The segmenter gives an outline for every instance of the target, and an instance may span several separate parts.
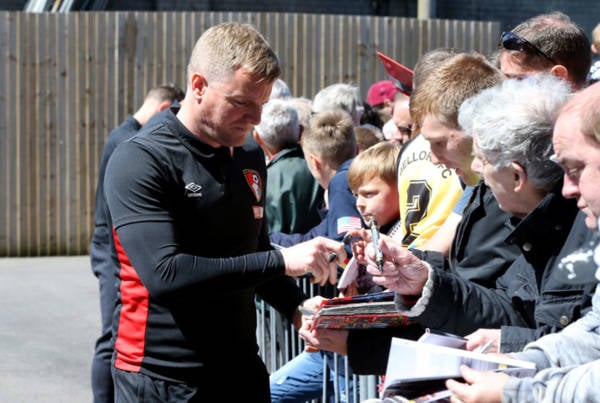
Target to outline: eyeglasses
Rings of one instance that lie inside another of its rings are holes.
[[[543,52],[537,47],[528,41],[516,34],[510,31],[501,33],[500,45],[508,50],[513,50],[521,52],[529,53],[533,52],[543,57],[551,62],[555,65],[559,64],[553,59]]]
[[[412,134],[412,125],[410,124],[406,126],[396,125],[396,126],[398,130],[402,135],[409,136]]]

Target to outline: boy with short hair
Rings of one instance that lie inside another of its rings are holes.
[[[361,218],[356,206],[356,200],[348,186],[347,177],[348,169],[357,151],[353,122],[350,115],[340,108],[321,112],[311,118],[308,129],[301,136],[301,144],[307,164],[312,175],[326,191],[327,212],[321,223],[304,234],[271,233],[270,238],[272,243],[282,246],[290,246],[320,235],[341,241],[347,231],[361,227]],[[304,401],[319,397],[322,392],[323,355],[303,352],[270,376],[270,383],[272,402],[285,401]],[[320,288],[319,294],[325,297],[332,297],[336,294],[333,288]]]
[[[400,234],[398,197],[397,188],[397,165],[396,160],[399,150],[398,143],[380,142],[360,153],[353,159],[347,172],[348,186],[356,198],[356,206],[366,225],[370,225],[373,220],[377,222],[382,232],[392,236],[396,233]],[[272,402],[287,401],[303,401],[317,398],[323,394],[323,360],[334,355],[324,351],[303,352],[270,376]],[[364,267],[356,264],[351,259],[346,270],[354,270],[354,275],[349,286],[344,289],[344,295],[351,295],[378,292],[384,290],[372,282]],[[351,394],[342,389],[340,401],[347,402],[352,401]],[[338,376],[338,385],[345,385],[344,371],[339,371]],[[327,387],[329,393],[333,394],[333,369]],[[351,379],[349,385],[353,387]]]
[[[356,206],[368,228],[374,220],[379,227],[380,232],[388,235],[394,238],[402,235],[401,227],[397,188],[397,158],[400,146],[397,142],[381,142],[360,153],[353,161],[348,172],[348,184],[356,198]],[[351,259],[346,270],[357,270],[357,275],[354,282],[342,290],[345,296],[383,291],[381,287],[377,286],[369,280],[371,276],[366,271],[364,267],[355,265],[355,261]],[[343,286],[338,283],[338,289]]]
[[[319,113],[311,119],[308,130],[304,132],[301,138],[301,143],[305,159],[311,173],[319,183],[326,191],[327,214],[320,223],[304,234],[285,234],[277,232],[270,235],[271,242],[281,246],[289,246],[318,236],[322,236],[341,241],[346,232],[352,229],[360,228],[361,220],[355,205],[355,199],[347,184],[347,171],[357,151],[356,141],[353,124],[350,115],[339,109]]]

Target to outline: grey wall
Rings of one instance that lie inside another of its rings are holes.
[[[580,25],[589,36],[596,24],[600,23],[600,1],[596,0],[488,0],[484,1],[478,0],[437,0],[436,14],[440,18],[474,20],[499,21],[502,30],[508,30],[527,18],[535,15],[552,11],[561,11],[570,16],[576,23]]]
[[[416,17],[417,9],[417,0],[346,0],[342,2],[337,0],[183,0],[109,0],[107,7],[108,11],[127,10],[150,11],[260,11],[337,14],[378,15]],[[537,14],[555,10],[559,10],[571,16],[585,31],[589,36],[596,24],[600,23],[600,1],[596,0],[433,0],[436,6],[435,18],[468,20],[499,21],[503,30],[510,29],[523,20]],[[25,6],[26,0],[0,0],[0,10],[20,10]]]
[[[218,0],[109,0],[110,10],[131,9],[147,10],[154,9],[165,11],[183,10],[212,11],[268,11],[337,14],[380,15],[416,17],[417,9],[417,0],[346,0],[342,2],[338,0]],[[498,21],[503,30],[510,29],[523,20],[537,14],[557,10],[566,13],[590,35],[595,25],[600,22],[600,1],[596,0],[433,0],[435,4],[435,17],[443,19]]]
[[[21,10],[23,9],[26,3],[26,0],[0,0],[0,10],[12,10],[16,11]]]

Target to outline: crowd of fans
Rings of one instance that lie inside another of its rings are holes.
[[[533,17],[502,33],[496,54],[484,55],[446,48],[425,52],[414,67],[412,94],[406,95],[391,79],[373,83],[364,97],[352,83],[335,83],[320,90],[313,98],[297,97],[278,76],[277,59],[259,34],[241,24],[215,26],[216,37],[204,33],[191,55],[186,91],[163,91],[143,121],[132,115],[126,135],[108,143],[98,187],[92,264],[101,282],[103,329],[94,361],[93,382],[95,401],[128,401],[135,387],[168,383],[164,390],[148,394],[152,398],[198,401],[215,394],[215,371],[229,368],[213,362],[229,341],[239,343],[229,356],[250,361],[242,368],[262,374],[263,366],[255,361],[250,332],[254,320],[240,318],[249,312],[246,305],[255,295],[275,304],[297,328],[308,349],[270,375],[268,388],[264,376],[249,391],[259,401],[301,402],[322,396],[324,384],[339,384],[338,401],[351,402],[358,386],[349,381],[352,374],[384,375],[392,336],[416,340],[428,327],[466,337],[468,350],[491,344],[489,351],[535,362],[537,373],[530,379],[463,368],[463,381],[448,380],[452,402],[600,401],[594,382],[600,375],[600,302],[594,275],[600,259],[597,243],[600,196],[600,83],[600,62],[591,60],[600,52],[600,24],[589,38],[566,14],[554,12]],[[315,329],[310,315],[301,318],[293,306],[315,309],[323,299],[384,291],[394,291],[397,312],[412,319],[408,326],[352,330]],[[240,319],[246,327],[228,324],[218,331],[223,340],[199,334],[215,330],[189,307],[203,301],[198,294],[215,297],[217,290],[236,297],[239,307],[228,300],[218,313]],[[252,227],[193,239],[202,219],[212,221],[250,204],[253,218],[236,212],[228,225]],[[309,299],[286,280],[305,275],[324,285],[323,294]],[[377,264],[369,226],[380,225],[383,271]],[[350,267],[358,273],[351,286],[336,289],[335,278]],[[241,60],[228,67],[213,68],[233,49]],[[121,167],[136,155],[137,167],[126,181]],[[349,369],[330,371],[338,357],[348,356]],[[232,36],[233,48],[219,49],[218,35]],[[252,191],[249,201],[234,194],[247,187]],[[212,178],[206,180],[194,170],[197,162]],[[172,196],[182,182],[186,196]],[[250,31],[253,45],[246,48],[248,35],[236,31]],[[141,319],[147,334],[136,334]],[[139,318],[150,311],[160,319]],[[187,386],[168,390],[169,383]],[[239,337],[222,336],[237,330]],[[185,145],[177,150],[173,138]],[[353,242],[343,242],[349,232]]]

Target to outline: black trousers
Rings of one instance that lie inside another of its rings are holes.
[[[111,372],[111,361],[113,353],[112,326],[114,311],[117,299],[117,290],[114,264],[111,257],[111,247],[107,227],[100,227],[95,229],[91,244],[90,251],[91,264],[94,275],[98,278],[102,327],[101,334],[97,340],[91,369],[91,383],[95,403],[112,403],[114,393]]]
[[[202,394],[199,388],[180,383],[175,383],[159,379],[152,378],[143,374],[124,371],[113,368],[113,372],[115,391],[115,402],[127,403],[140,402],[162,402],[177,403],[210,401],[202,399]]]
[[[176,403],[195,403],[204,402],[211,403],[215,402],[224,403],[232,402],[271,403],[268,374],[264,365],[258,356],[250,362],[243,360],[231,363],[228,367],[212,368],[206,370],[204,375],[200,377],[198,384],[180,383],[163,380],[140,373],[135,373],[112,368],[115,392],[115,403],[155,402]]]

